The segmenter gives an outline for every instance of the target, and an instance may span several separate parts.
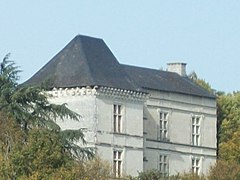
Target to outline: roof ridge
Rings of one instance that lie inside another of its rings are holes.
[[[122,65],[128,67],[143,69],[148,70],[154,71],[159,72],[157,71],[165,73],[177,74],[177,73],[164,70],[151,68],[150,67],[146,67],[133,65],[121,64]]]

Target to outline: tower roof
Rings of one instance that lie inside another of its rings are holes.
[[[34,75],[27,81],[23,84],[39,84],[48,81],[48,88],[59,87],[71,87],[92,86],[96,86],[94,85],[113,87],[132,90],[136,90],[139,88],[135,84],[133,80],[130,79],[126,73],[105,43],[102,39],[95,38],[81,35],[78,35],[65,47],[43,67]]]

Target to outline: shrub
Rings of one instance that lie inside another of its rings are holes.
[[[211,180],[239,180],[240,178],[240,164],[239,164],[234,161],[225,161],[219,160],[215,165],[210,168],[208,179]]]

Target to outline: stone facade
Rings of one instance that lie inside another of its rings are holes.
[[[66,120],[57,122],[62,129],[77,129],[84,128],[85,137],[89,147],[94,147],[98,155],[113,164],[114,151],[121,152],[121,167],[119,167],[121,175],[137,175],[137,171],[143,171],[143,138],[143,110],[145,99],[147,98],[147,94],[143,93],[126,90],[123,90],[115,88],[102,87],[100,88],[96,87],[92,88],[88,87],[83,88],[61,89],[56,89],[48,92],[51,102],[58,104],[67,103],[69,108],[75,112],[81,115],[80,121]],[[121,115],[119,124],[120,130],[116,132],[114,129],[114,105],[121,107]]]
[[[209,166],[215,162],[216,158],[216,101],[213,99],[188,95],[150,90],[145,93],[136,92],[127,90],[105,87],[81,87],[83,88],[55,89],[49,92],[51,102],[59,104],[63,103],[67,103],[69,108],[81,115],[80,121],[65,120],[57,123],[64,129],[76,129],[83,128],[88,145],[95,148],[98,155],[112,164],[114,163],[114,152],[121,152],[120,162],[120,166],[121,175],[137,175],[137,172],[152,169],[158,169],[167,174],[175,174],[179,172],[187,171],[193,168],[199,173],[207,173]],[[121,108],[119,114],[120,121],[118,125],[114,121],[117,106]],[[199,118],[199,123],[196,124],[198,130],[194,130],[193,117]],[[193,134],[199,135],[197,142],[193,143],[194,139]],[[198,160],[196,166],[192,163],[195,158]],[[114,126],[120,126],[118,131]]]
[[[162,167],[162,171],[165,171],[170,174],[175,174],[178,172],[188,171],[193,168],[192,160],[195,158],[199,160],[197,166],[197,172],[206,174],[210,165],[215,163],[216,159],[216,104],[215,100],[201,97],[165,92],[150,91],[151,97],[145,102],[144,117],[144,135],[145,133],[144,150],[145,158],[144,165],[144,170],[155,168],[161,169],[161,161],[159,156],[163,155],[167,157],[166,163],[167,167]],[[192,123],[196,117],[199,121],[199,123]],[[160,117],[166,115],[166,118]],[[165,124],[161,123],[165,121]]]

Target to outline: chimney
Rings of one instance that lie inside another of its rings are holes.
[[[167,71],[172,72],[178,73],[180,76],[187,76],[186,71],[186,65],[188,64],[184,63],[168,63],[167,66],[168,64]]]

